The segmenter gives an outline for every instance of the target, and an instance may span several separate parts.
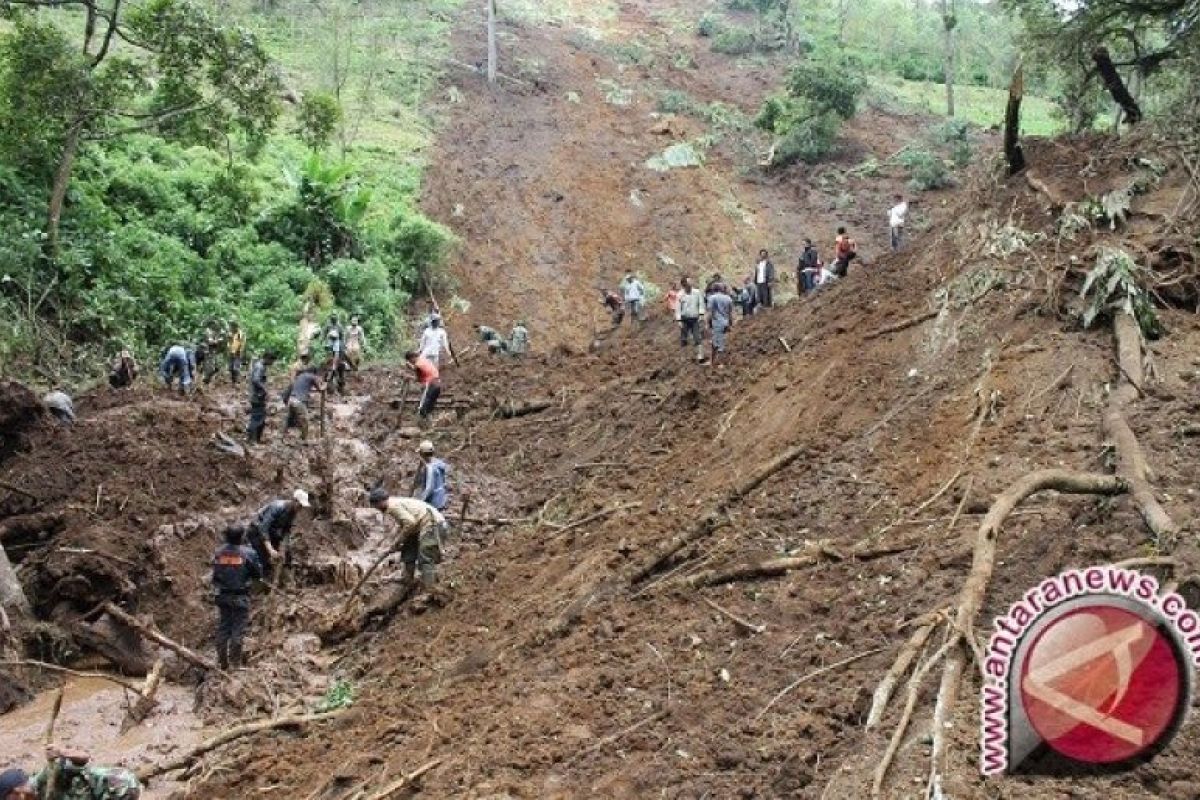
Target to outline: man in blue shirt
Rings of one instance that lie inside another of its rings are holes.
[[[445,462],[435,456],[435,448],[431,440],[423,440],[418,447],[418,453],[422,463],[414,477],[410,493],[412,497],[424,501],[439,511],[444,513],[449,503],[449,497],[447,481],[449,467]]]
[[[724,354],[727,331],[731,329],[733,324],[733,301],[723,283],[717,283],[707,300],[707,307],[712,335],[712,365],[717,365],[719,358]]]

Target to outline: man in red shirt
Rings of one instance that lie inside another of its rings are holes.
[[[433,410],[441,391],[439,372],[438,368],[432,362],[415,351],[408,351],[405,355],[405,360],[413,370],[416,378],[422,387],[422,393],[418,408],[418,413],[421,418],[426,418]]]

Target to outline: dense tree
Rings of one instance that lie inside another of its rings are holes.
[[[103,9],[96,0],[10,0],[5,7],[17,26],[0,51],[0,138],[10,161],[41,172],[49,184],[45,238],[47,254],[57,254],[60,221],[74,164],[80,148],[88,142],[109,139],[151,129],[192,142],[213,142],[240,132],[251,145],[260,145],[278,115],[279,79],[268,57],[255,38],[242,31],[221,27],[202,9],[184,0],[154,0],[127,11],[118,0]]]

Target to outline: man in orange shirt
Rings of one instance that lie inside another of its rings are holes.
[[[415,377],[422,387],[422,393],[418,408],[418,413],[421,418],[426,418],[431,414],[441,391],[440,377],[438,368],[432,362],[415,351],[408,351],[405,355],[405,360],[413,370]]]

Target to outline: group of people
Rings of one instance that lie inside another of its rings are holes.
[[[479,339],[487,348],[489,353],[496,355],[508,355],[518,357],[524,356],[528,351],[530,343],[530,335],[525,322],[521,320],[515,323],[508,338],[504,338],[497,330],[489,326],[480,324],[475,326]]]
[[[236,385],[240,379],[246,344],[245,335],[236,321],[230,321],[225,331],[220,331],[214,323],[207,325],[195,344],[181,342],[170,345],[162,352],[159,364],[159,379],[169,390],[177,385],[180,392],[187,394],[193,390],[197,378],[202,378],[205,384],[209,384],[221,368],[219,357],[224,352],[231,384]],[[122,349],[110,365],[109,382],[113,388],[125,388],[132,385],[138,374],[138,366],[129,350]]]
[[[211,578],[218,615],[216,637],[218,664],[223,669],[245,665],[244,641],[250,617],[251,596],[259,585],[278,585],[282,571],[292,563],[292,540],[297,521],[313,507],[308,492],[298,487],[290,496],[273,499],[258,510],[251,520],[229,524],[223,530],[223,542],[212,555]],[[450,500],[449,465],[437,456],[433,442],[425,439],[417,448],[419,460],[406,496],[394,495],[378,484],[366,493],[367,504],[395,522],[398,534],[380,561],[399,553],[403,569],[401,580],[413,585],[417,580],[431,597],[435,594],[437,565],[442,561],[444,541],[449,529],[445,513]]]

